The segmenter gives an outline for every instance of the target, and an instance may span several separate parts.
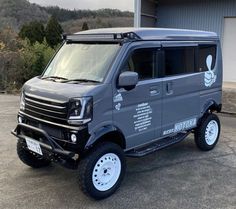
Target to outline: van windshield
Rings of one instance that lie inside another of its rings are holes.
[[[120,47],[120,44],[87,44],[73,43],[67,44],[66,42],[58,52],[43,74],[42,79],[53,78],[63,80],[63,82],[70,81],[87,81],[102,82],[106,75],[112,62]]]

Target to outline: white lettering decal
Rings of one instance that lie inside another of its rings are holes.
[[[136,109],[136,114],[133,116],[134,120],[134,129],[139,132],[144,131],[148,129],[148,127],[152,125],[152,118],[151,113],[152,115],[152,109],[148,103],[141,103],[143,104],[139,104]]]
[[[193,119],[188,120],[178,123],[176,123],[173,129],[165,130],[163,133],[163,135],[168,135],[174,133],[176,133],[186,130],[196,127],[197,123],[197,119],[195,118]]]
[[[174,129],[170,129],[165,131],[164,130],[163,135],[168,135],[172,133],[174,133]]]
[[[191,119],[186,121],[175,124],[174,132],[178,132],[180,131],[187,130],[196,126],[197,121],[196,118],[195,119]]]

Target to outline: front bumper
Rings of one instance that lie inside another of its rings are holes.
[[[26,143],[26,138],[30,138],[32,140],[37,142],[40,146],[43,154],[43,158],[47,159],[51,161],[59,164],[67,168],[72,169],[76,169],[78,165],[79,155],[78,153],[71,151],[65,149],[61,146],[51,137],[47,134],[47,132],[41,129],[27,124],[19,123],[16,128],[16,129],[11,132],[13,135],[17,137],[24,148],[29,150]],[[38,137],[30,137],[25,134],[29,131]]]

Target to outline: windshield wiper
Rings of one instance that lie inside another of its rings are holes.
[[[62,81],[62,83],[75,82],[83,82],[90,83],[88,82],[97,83],[102,83],[100,81],[89,79],[70,79],[72,80],[68,80]]]
[[[42,77],[43,80],[48,79],[52,79],[53,80],[58,79],[59,80],[63,80],[67,81],[68,79],[63,77],[57,76],[49,76],[47,77]]]

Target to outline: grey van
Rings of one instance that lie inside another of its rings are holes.
[[[195,143],[200,150],[207,151],[212,150],[218,142],[220,131],[220,122],[215,112],[221,112],[222,86],[222,58],[219,38],[215,33],[199,31],[170,29],[124,28],[90,30],[64,36],[64,43],[50,62],[41,76],[36,77],[27,82],[23,87],[20,102],[20,110],[18,116],[18,125],[12,133],[18,138],[17,151],[20,160],[27,165],[36,168],[48,166],[52,161],[71,169],[78,169],[78,181],[83,192],[93,198],[98,199],[106,198],[115,192],[120,185],[126,170],[126,157],[141,157],[182,141],[192,132],[195,137]]]

